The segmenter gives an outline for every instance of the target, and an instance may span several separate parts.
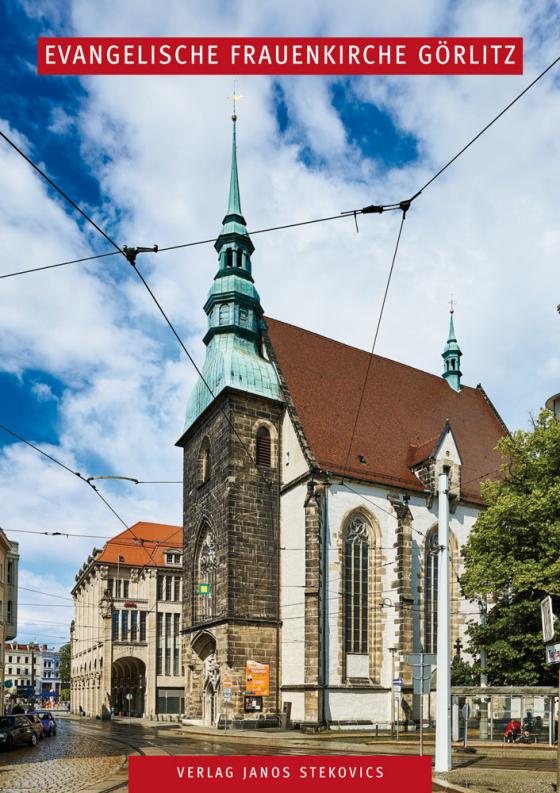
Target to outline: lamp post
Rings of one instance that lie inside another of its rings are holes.
[[[451,770],[450,691],[450,604],[449,581],[449,475],[446,469],[439,475],[438,490],[438,541],[439,565],[438,573],[437,675],[435,768],[436,772],[447,772]]]

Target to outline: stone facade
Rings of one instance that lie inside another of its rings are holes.
[[[270,693],[262,699],[262,714],[277,714],[279,709],[279,600],[279,442],[283,404],[246,393],[227,390],[220,395],[181,439],[180,444],[184,449],[184,594],[183,613],[186,678],[186,715],[191,718],[215,724],[223,711],[223,678],[226,674],[232,678],[232,698],[228,714],[233,718],[244,718],[245,666],[248,659],[270,665]],[[262,425],[271,433],[271,466],[256,466],[256,432]],[[202,572],[200,565],[201,544],[208,535],[213,559]],[[206,481],[202,481],[200,458],[205,449],[209,449],[209,473]],[[199,584],[211,583],[209,595],[198,593]]]
[[[154,541],[154,524],[135,524],[133,537],[109,541],[103,550],[95,550],[76,577],[76,584],[72,592],[74,603],[74,618],[71,628],[71,709],[75,714],[83,710],[87,716],[104,716],[111,711],[139,717],[157,718],[181,713],[183,709],[183,668],[181,654],[182,568],[181,553],[182,533],[179,527],[155,526],[163,541]],[[146,564],[107,561],[112,551],[126,561],[128,554],[137,554],[140,543]],[[171,548],[164,540],[173,529],[175,534]]]

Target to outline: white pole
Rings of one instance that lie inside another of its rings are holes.
[[[449,512],[448,489],[448,472],[439,475],[438,490],[438,554],[439,562],[438,566],[437,639],[437,675],[435,771],[444,773],[451,770],[451,744],[450,657],[451,653],[450,638],[449,554]]]

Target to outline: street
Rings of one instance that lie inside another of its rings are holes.
[[[126,787],[125,758],[129,753],[186,755],[327,755],[374,752],[371,742],[366,745],[367,736],[340,741],[340,750],[336,748],[337,739],[315,740],[303,735],[293,736],[289,743],[276,741],[273,733],[270,737],[270,743],[243,735],[236,739],[229,738],[203,739],[181,733],[175,724],[148,726],[134,719],[130,724],[125,720],[105,722],[67,717],[59,717],[57,737],[44,739],[35,747],[24,747],[0,754],[0,789],[6,793],[24,790],[30,791],[47,789],[52,792],[71,793],[99,783],[97,791],[122,789]],[[530,757],[527,752],[512,752],[502,756],[489,756],[482,751],[475,756],[454,756],[454,768],[477,769],[513,769],[526,772],[544,772],[554,770],[553,757]],[[379,744],[378,754],[392,754],[396,749],[386,744]],[[415,753],[414,746],[403,747],[404,753]],[[348,743],[354,742],[355,749],[349,750]]]

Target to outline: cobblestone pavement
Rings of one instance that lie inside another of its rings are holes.
[[[59,719],[57,735],[52,738],[46,738],[39,742],[36,747],[23,747],[0,753],[0,790],[4,793],[20,793],[20,791],[47,791],[54,793],[72,793],[117,771],[125,761],[126,747],[105,738],[99,740],[87,735],[71,720]]]

